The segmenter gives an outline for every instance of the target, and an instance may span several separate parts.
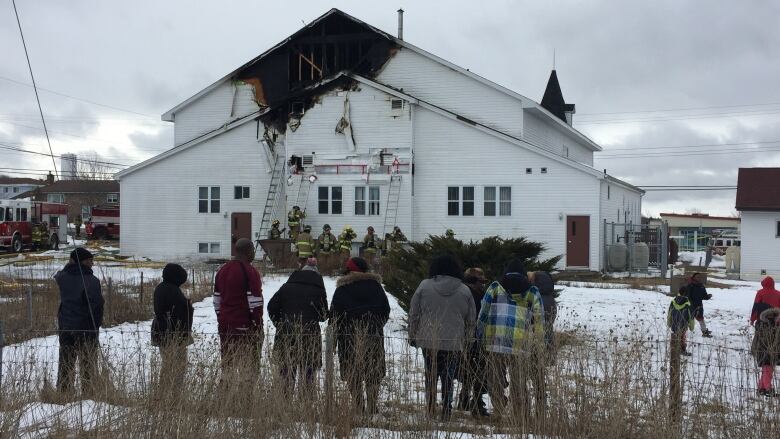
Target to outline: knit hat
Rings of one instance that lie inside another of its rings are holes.
[[[504,269],[504,274],[517,273],[521,274],[524,276],[528,276],[522,260],[518,258],[512,258],[506,266],[505,271]]]
[[[363,259],[359,257],[353,257],[348,260],[346,265],[347,271],[352,272],[367,272],[369,268],[367,262]]]
[[[85,261],[94,257],[92,253],[86,249],[82,247],[78,247],[70,253],[70,258],[77,262]]]

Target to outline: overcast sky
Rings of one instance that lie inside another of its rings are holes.
[[[55,154],[97,151],[104,160],[128,166],[172,147],[172,124],[159,121],[161,114],[273,45],[334,6],[388,32],[396,34],[398,6],[405,9],[404,37],[407,41],[540,102],[556,54],[556,67],[566,101],[576,104],[575,127],[603,146],[605,151],[596,155],[596,167],[636,185],[735,185],[738,167],[780,166],[780,55],[780,2],[578,1],[415,2],[411,4],[361,1],[231,2],[139,1],[128,2],[16,0]],[[2,0],[0,10],[0,148],[9,146],[48,153],[11,1]],[[734,191],[702,191],[694,192],[648,192],[642,213],[700,211],[723,215],[734,213]],[[49,157],[0,149],[0,173],[35,174],[53,168]]]

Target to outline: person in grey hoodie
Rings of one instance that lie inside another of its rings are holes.
[[[77,248],[71,252],[68,264],[54,276],[60,291],[60,302],[58,314],[59,354],[57,389],[61,392],[67,392],[72,389],[76,362],[78,360],[80,371],[82,392],[91,392],[91,380],[95,377],[99,347],[99,329],[102,324],[104,300],[102,295],[100,281],[92,274],[93,255],[85,248]]]
[[[409,336],[411,345],[422,348],[425,368],[425,387],[428,413],[434,415],[436,407],[436,388],[440,379],[443,407],[441,417],[445,421],[451,417],[452,387],[458,361],[473,334],[476,315],[476,307],[469,288],[462,283],[463,270],[457,260],[451,254],[434,258],[429,269],[429,278],[421,282],[412,298],[409,313]]]

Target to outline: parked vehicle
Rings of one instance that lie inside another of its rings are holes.
[[[27,200],[0,200],[0,248],[17,252],[22,252],[25,248],[44,247],[58,249],[60,242],[67,242],[67,216],[68,206],[64,204],[33,201]],[[46,224],[46,235],[38,242],[33,242],[33,229],[42,224]]]
[[[741,247],[741,242],[740,235],[736,234],[722,234],[722,235],[711,237],[709,240],[709,244],[713,249],[713,253],[719,255],[724,255],[729,247]]]
[[[120,230],[120,208],[117,206],[95,206],[91,208],[91,217],[85,223],[85,230],[88,238],[95,239],[118,239]]]

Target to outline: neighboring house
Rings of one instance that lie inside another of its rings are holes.
[[[558,268],[600,269],[602,264],[602,220],[640,223],[642,190],[593,168],[593,153],[602,149],[570,125],[575,106],[564,101],[555,70],[551,75],[541,104],[479,76],[341,12],[333,9],[274,47],[165,113],[162,120],[174,122],[175,148],[116,174],[121,183],[122,224],[121,253],[159,258],[231,256],[231,242],[240,237],[264,237],[273,218],[286,223],[286,212],[296,205],[307,210],[307,221],[317,235],[328,222],[338,235],[344,225],[352,225],[361,240],[367,226],[373,225],[380,237],[397,225],[414,241],[450,228],[463,240],[476,239],[491,235],[510,237],[524,236],[546,244],[545,256],[564,255]],[[150,240],[148,230],[155,230],[155,239]]]
[[[758,280],[768,275],[776,277],[780,276],[780,168],[739,168],[736,201],[736,209],[741,213],[741,253],[740,278],[748,280]]]
[[[0,175],[0,199],[11,199],[23,193],[34,190],[34,189],[45,186],[48,183],[44,180],[41,180],[29,178],[19,178]]]
[[[78,214],[85,220],[91,216],[91,206],[110,204],[115,205],[119,204],[120,188],[119,180],[60,180],[48,185],[19,195],[14,198],[30,198],[34,200],[68,204],[68,219],[71,223]]]
[[[694,251],[703,250],[707,245],[710,237],[725,234],[732,236],[739,236],[740,226],[740,217],[731,217],[711,216],[705,213],[688,214],[662,213],[660,215],[662,221],[667,221],[669,229],[669,235],[678,237],[678,243],[680,251]]]

